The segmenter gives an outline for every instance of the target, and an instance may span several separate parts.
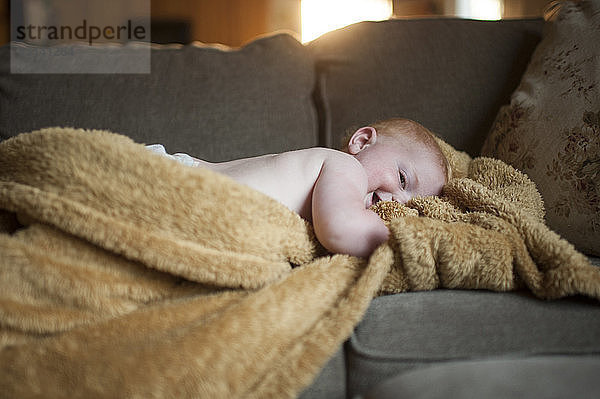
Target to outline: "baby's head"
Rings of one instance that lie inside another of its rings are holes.
[[[352,155],[361,163],[367,174],[368,180],[368,194],[364,202],[367,208],[381,200],[387,201],[392,200],[403,203],[416,196],[423,196],[440,195],[443,185],[451,178],[451,170],[447,161],[432,132],[416,122],[401,118],[395,118],[378,122],[354,131],[346,142],[345,151]]]

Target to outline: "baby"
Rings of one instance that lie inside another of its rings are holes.
[[[147,146],[152,150],[177,159],[188,165],[206,168],[228,176],[277,200],[313,224],[316,236],[324,247],[334,253],[342,253],[362,257],[368,257],[375,248],[388,239],[389,231],[381,219],[368,208],[380,201],[394,201],[405,203],[413,197],[439,195],[450,174],[448,163],[431,132],[419,124],[410,120],[397,118],[379,122],[356,130],[347,141],[344,151],[322,148],[313,148],[216,163],[207,162],[184,154],[167,155],[161,145]]]

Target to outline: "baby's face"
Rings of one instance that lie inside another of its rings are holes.
[[[354,155],[362,165],[368,175],[368,193],[365,199],[365,204],[367,208],[380,201],[394,201],[405,203],[413,197],[439,195],[445,182],[445,176],[443,171],[436,161],[435,155],[421,144],[407,140],[403,142],[397,139],[382,136],[378,136],[375,144],[371,145]]]

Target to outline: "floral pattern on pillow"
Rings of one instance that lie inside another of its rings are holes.
[[[518,133],[524,119],[525,121],[531,112],[532,107],[525,107],[520,103],[513,104],[515,105],[502,107],[496,119],[492,131],[495,133],[489,137],[484,148],[483,155],[496,156],[503,154],[503,160],[509,163],[513,166],[523,171],[535,169],[537,163],[537,155],[535,150],[539,145],[539,138],[535,136],[525,138]],[[488,147],[496,151],[486,151]]]
[[[571,242],[581,251],[593,255],[600,256],[600,27],[600,0],[561,3],[556,19],[547,23],[545,34],[534,54],[519,86],[513,94],[510,104],[501,108],[482,150],[482,155],[499,158],[528,174],[538,187],[545,202],[547,222],[549,226]]]
[[[562,132],[560,141],[563,145],[550,164],[546,165],[546,175],[566,186],[566,190],[562,192],[557,200],[548,210],[568,218],[572,210],[579,213],[600,214],[600,194],[597,183],[600,176],[600,127],[599,123],[600,109],[597,113],[589,112],[584,112],[582,125]],[[572,201],[569,193],[574,191],[579,192],[587,200],[583,201]],[[589,221],[591,225],[591,231],[600,231],[600,224],[598,219],[592,217]]]

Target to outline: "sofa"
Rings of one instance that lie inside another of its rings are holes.
[[[57,126],[111,130],[145,144],[162,143],[170,153],[184,152],[213,162],[316,146],[338,148],[346,129],[399,115],[421,122],[454,147],[474,157],[478,156],[502,106],[509,103],[544,33],[544,19],[526,19],[488,22],[449,18],[362,22],[327,34],[305,45],[283,32],[256,39],[237,50],[200,44],[152,46],[150,74],[10,74],[8,45],[0,49],[0,141],[42,127]],[[600,308],[596,299],[577,297],[546,301],[537,298],[527,291],[503,292],[440,289],[375,297],[362,320],[299,397],[306,398],[369,398],[392,397],[425,398],[474,397],[499,398],[596,397],[600,396]],[[135,51],[127,47],[105,47],[104,52]],[[600,258],[588,253],[591,263],[600,267]]]

